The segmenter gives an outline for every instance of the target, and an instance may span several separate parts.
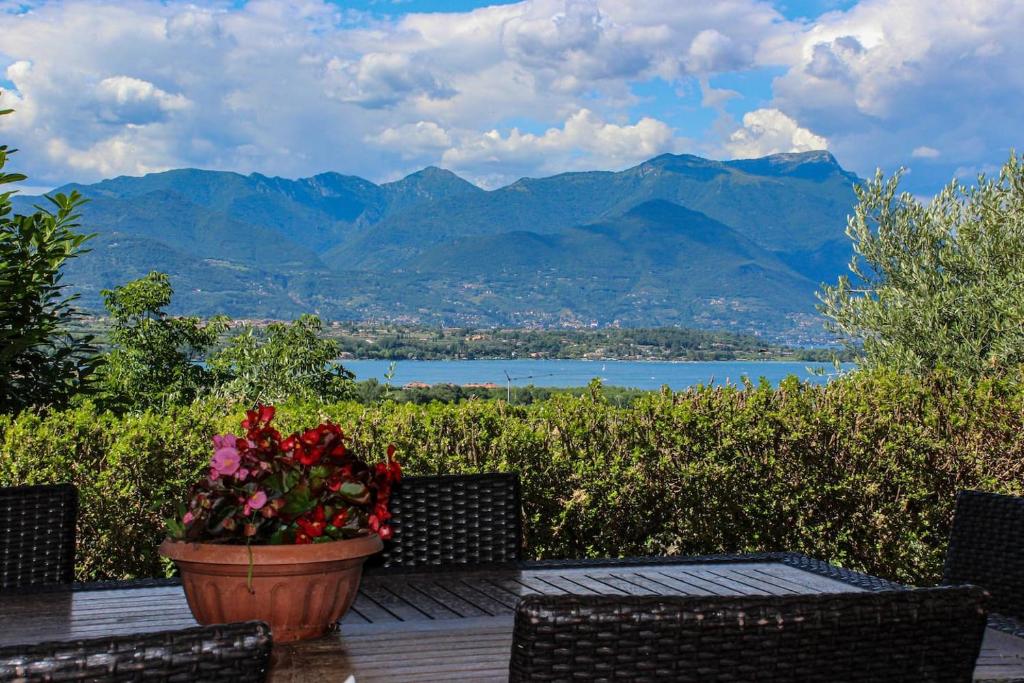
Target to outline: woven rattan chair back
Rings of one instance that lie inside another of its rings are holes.
[[[962,491],[958,495],[943,575],[943,584],[960,584],[969,583],[983,587],[991,596],[989,605],[992,611],[1019,620],[1024,620],[1024,498],[973,491]]]
[[[264,622],[245,622],[131,636],[123,636],[0,648],[0,680],[41,681],[214,681],[229,683],[258,682],[266,679],[272,643],[270,628]]]
[[[628,682],[671,681],[677,683],[773,682],[888,683],[916,681],[970,683],[986,622],[980,603],[984,592],[974,587],[944,587],[918,590],[806,595],[725,597],[528,596],[517,605],[509,681],[609,681]]]
[[[73,579],[75,555],[75,531],[78,508],[77,490],[71,484],[0,488],[0,590],[29,586],[70,583]]]
[[[376,567],[422,567],[452,565],[503,564],[520,560],[522,544],[520,490],[518,475],[513,473],[487,473],[487,474],[404,477],[393,491],[390,506],[394,536],[386,543],[383,553],[367,565],[370,570]]]

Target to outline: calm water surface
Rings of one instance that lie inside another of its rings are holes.
[[[836,371],[830,364],[805,362],[743,361],[683,362],[552,360],[451,360],[447,361],[397,361],[392,384],[398,387],[410,382],[462,384],[489,383],[506,386],[506,372],[514,386],[575,387],[584,386],[593,378],[599,378],[608,386],[626,387],[642,389],[657,389],[666,384],[675,391],[699,384],[739,383],[744,376],[756,382],[762,376],[774,385],[790,374],[817,383],[825,383]],[[356,374],[358,380],[376,379],[383,383],[391,362],[378,360],[347,360],[342,363]],[[824,369],[825,376],[813,374],[812,369]]]

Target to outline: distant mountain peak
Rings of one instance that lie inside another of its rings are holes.
[[[780,153],[754,159],[740,159],[724,162],[726,166],[755,175],[792,177],[820,181],[835,175],[843,176],[853,182],[859,181],[855,175],[844,170],[832,154],[826,150],[813,150],[804,152]]]
[[[713,165],[721,162],[719,162],[695,155],[689,154],[682,154],[664,153],[650,159],[644,163],[659,165],[669,163],[685,163],[693,165]]]
[[[433,166],[429,166],[397,181],[386,183],[381,186],[394,201],[398,201],[401,206],[411,201],[428,200],[435,200],[455,196],[461,196],[483,192],[480,188],[451,171]]]
[[[389,183],[385,183],[385,185],[396,185],[402,183],[421,183],[425,182],[438,183],[452,183],[469,185],[473,185],[450,170],[431,165],[410,174],[400,180]]]

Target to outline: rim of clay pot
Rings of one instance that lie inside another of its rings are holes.
[[[223,564],[249,564],[251,551],[251,561],[258,564],[293,564],[313,561],[318,562],[350,559],[375,554],[383,549],[383,544],[377,533],[324,543],[277,545],[234,545],[188,542],[165,539],[159,548],[160,554],[170,559],[198,563]]]

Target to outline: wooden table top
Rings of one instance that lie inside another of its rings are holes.
[[[568,593],[712,595],[825,593],[865,590],[847,581],[829,577],[826,573],[763,558],[749,561],[693,562],[688,561],[578,566],[528,566],[502,570],[387,573],[365,576],[357,600],[337,631],[317,640],[274,646],[271,682],[326,681],[432,681],[447,680],[506,681],[515,603],[523,595]],[[170,586],[11,595],[0,595],[0,645],[139,633],[195,626],[180,586]],[[1024,681],[1024,639],[988,628],[974,680]]]

